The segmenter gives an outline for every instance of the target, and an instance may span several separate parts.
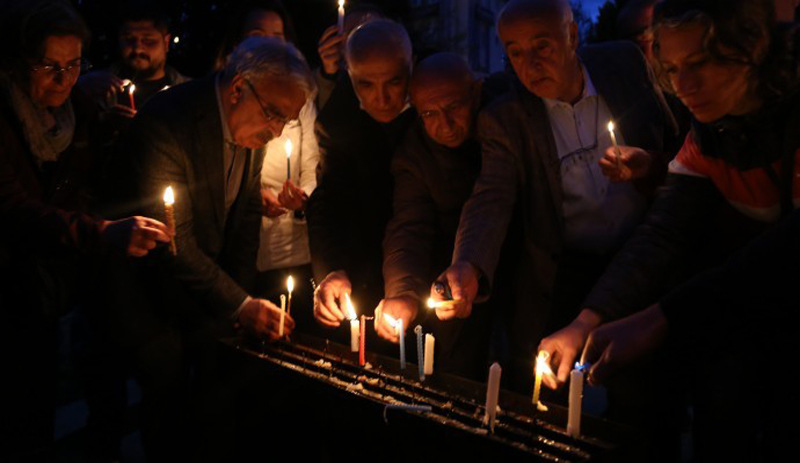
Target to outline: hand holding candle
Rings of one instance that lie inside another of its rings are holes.
[[[177,256],[177,248],[175,239],[176,231],[176,225],[174,213],[174,207],[175,199],[173,190],[171,186],[168,186],[164,193],[163,199],[165,208],[166,224],[171,234],[170,241],[170,254],[173,256]]]

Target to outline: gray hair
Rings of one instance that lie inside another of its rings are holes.
[[[405,28],[400,24],[389,19],[381,18],[363,24],[354,30],[347,39],[345,50],[345,58],[348,65],[354,61],[358,62],[373,56],[399,52],[410,69],[412,65],[413,55],[411,40]]]
[[[256,82],[262,79],[271,77],[288,78],[297,84],[303,91],[307,99],[312,98],[316,91],[316,84],[310,69],[303,55],[290,43],[274,38],[253,37],[245,40],[238,45],[231,54],[227,61],[224,72],[227,78],[233,78],[236,74],[251,82]]]

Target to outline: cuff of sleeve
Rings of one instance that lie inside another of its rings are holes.
[[[231,318],[234,322],[238,320],[240,313],[246,305],[247,304],[253,299],[249,295],[247,296],[246,296],[244,300],[233,313],[231,316]]]

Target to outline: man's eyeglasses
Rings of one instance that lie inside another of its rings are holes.
[[[88,71],[91,67],[90,63],[86,60],[82,59],[72,63],[64,67],[52,64],[37,64],[30,67],[32,72],[46,76],[52,79],[53,78],[62,73],[71,78],[77,77],[80,73]]]
[[[265,106],[255,90],[253,86],[249,81],[245,79],[245,82],[250,90],[253,94],[264,116],[266,122],[271,123],[269,122],[275,121],[279,122],[282,126],[293,126],[299,124],[298,120],[285,117],[278,114],[276,112]]]

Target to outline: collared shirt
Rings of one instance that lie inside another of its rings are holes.
[[[222,97],[220,91],[220,77],[217,75],[215,88],[218,106],[223,132],[223,173],[225,184],[225,219],[227,222],[228,212],[235,201],[240,189],[245,167],[246,155],[246,148],[236,145],[233,141],[227,122],[227,114],[222,103]]]
[[[573,105],[558,100],[544,99],[556,145],[559,160],[563,193],[563,210],[565,221],[565,245],[568,249],[595,254],[605,254],[623,243],[642,218],[646,207],[645,199],[636,190],[630,182],[612,183],[603,175],[599,165],[605,151],[612,143],[606,125],[613,117],[602,96],[597,94],[586,68],[581,64],[585,82],[583,94],[578,102]],[[621,134],[616,132],[619,144],[625,144]]]

